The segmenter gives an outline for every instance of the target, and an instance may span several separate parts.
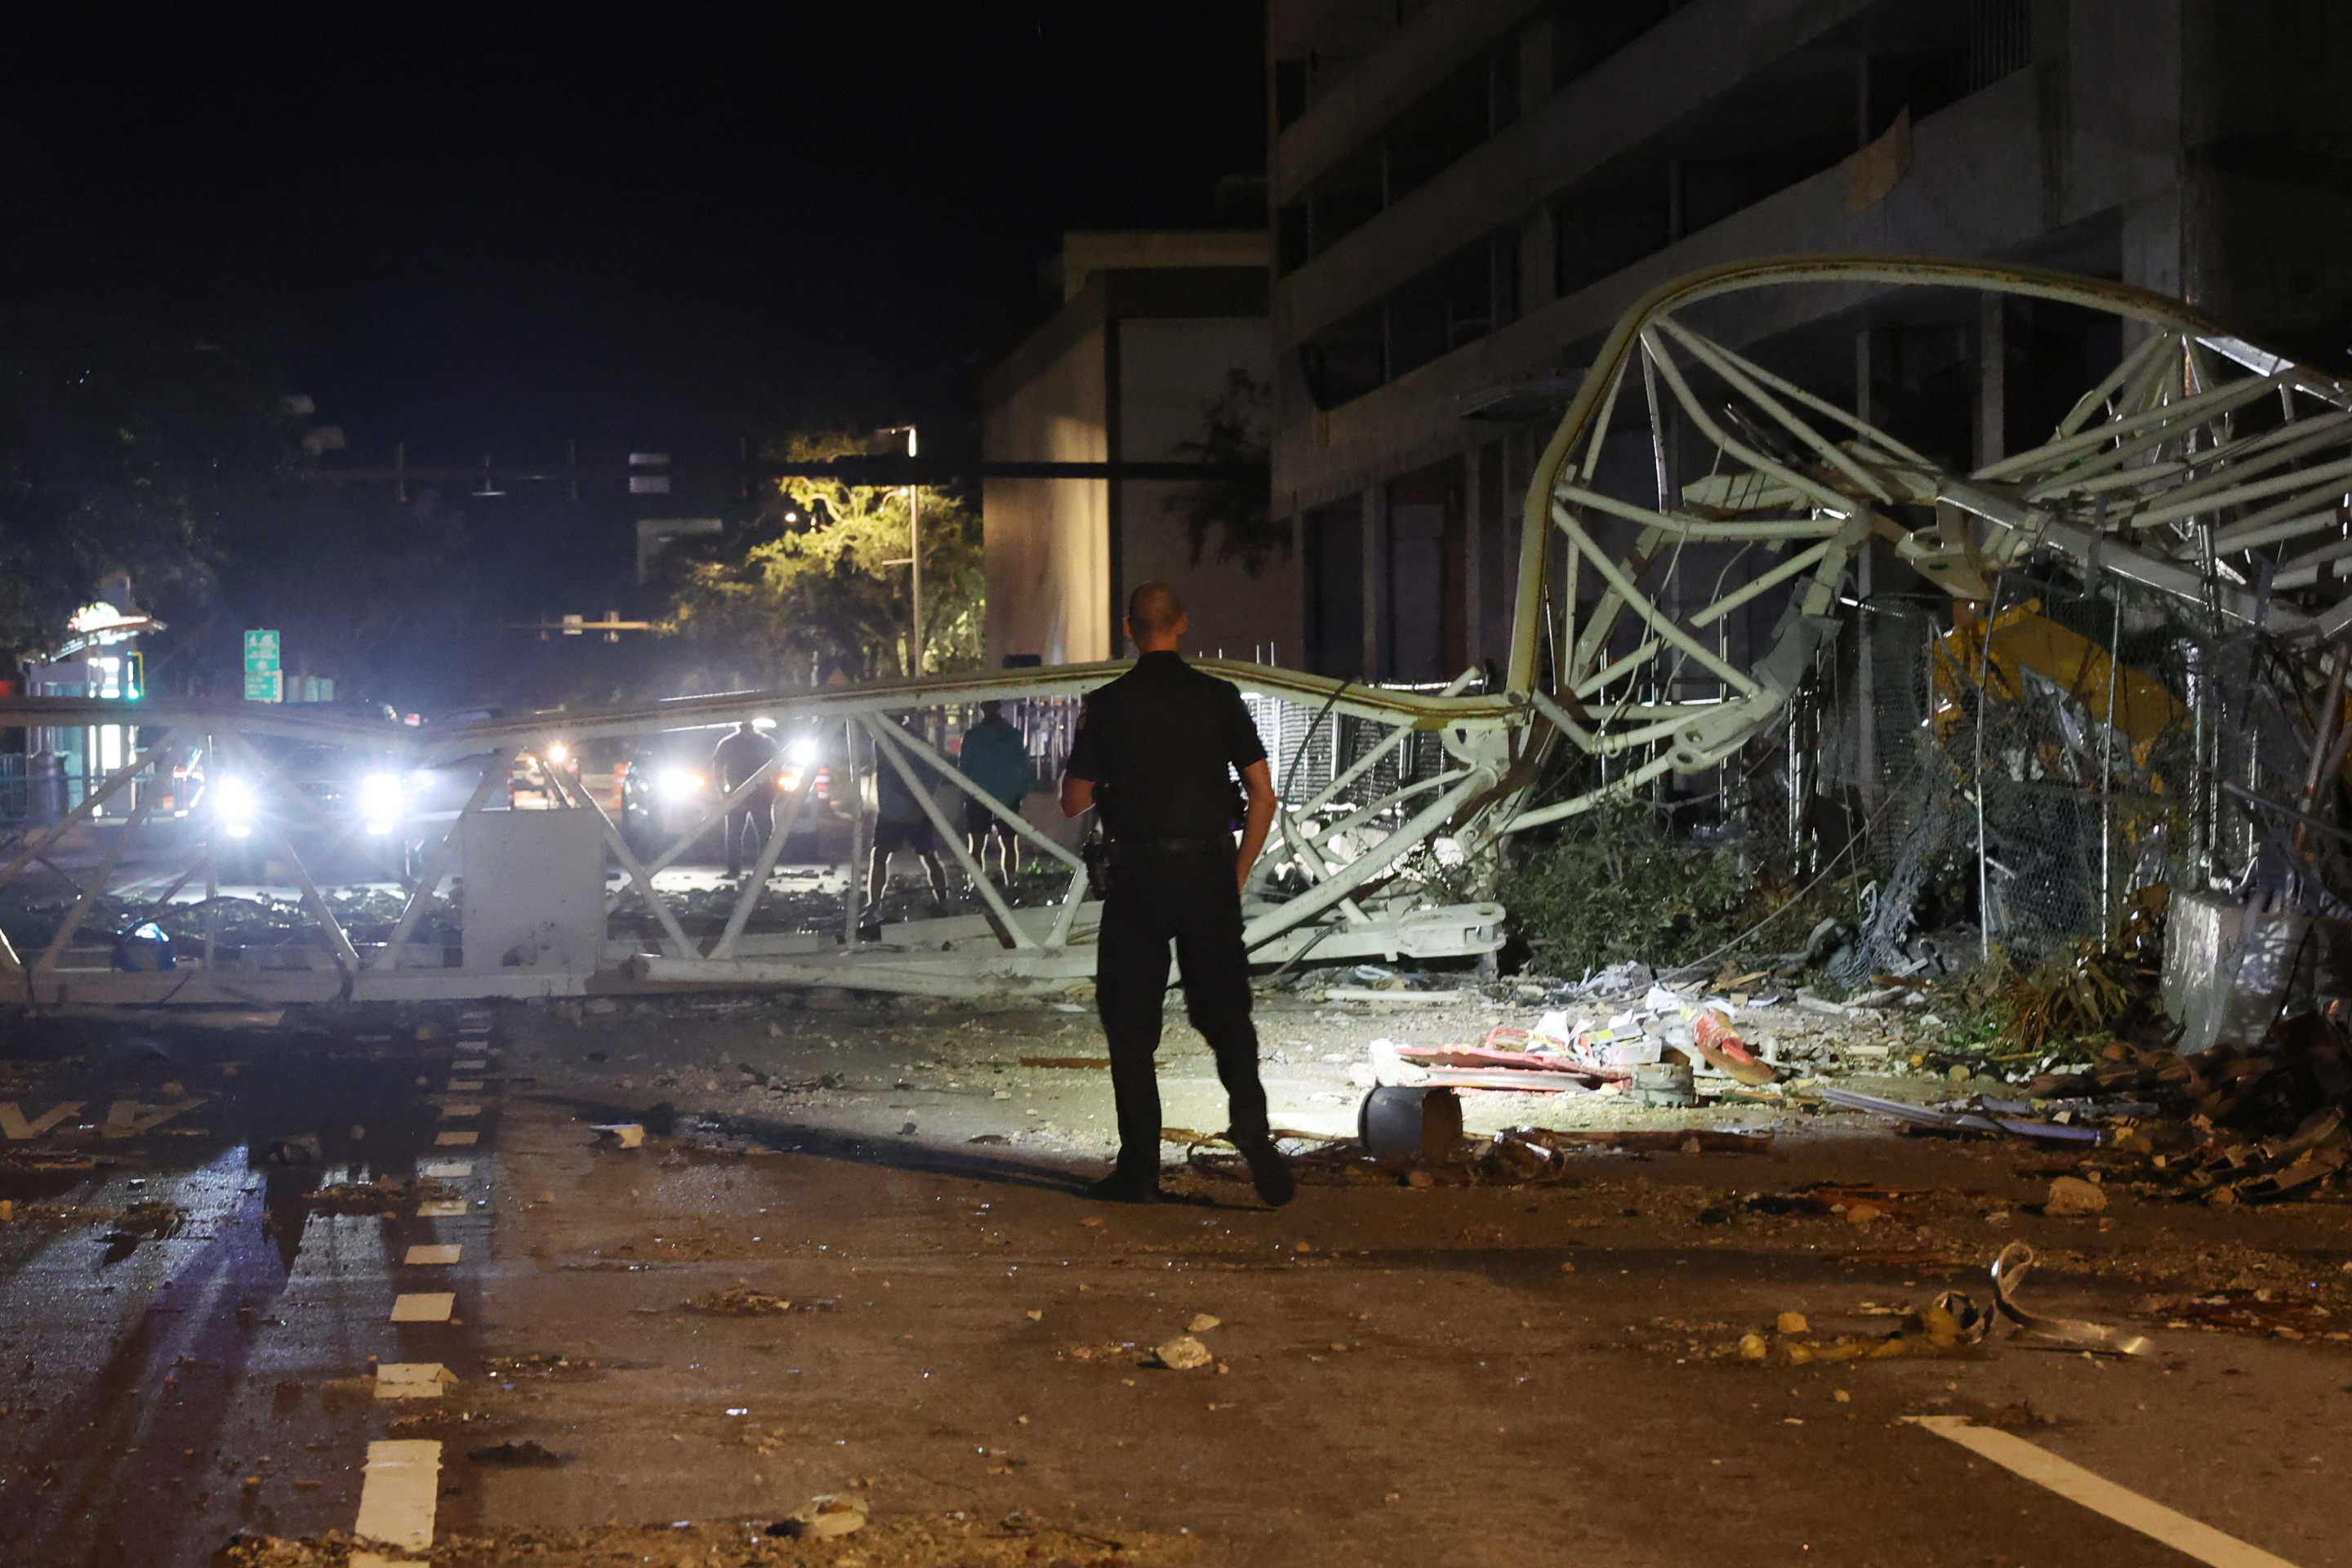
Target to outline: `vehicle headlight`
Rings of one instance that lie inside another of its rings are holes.
[[[568,747],[563,742],[551,742],[544,750],[545,762],[556,766],[564,765],[570,759],[571,754]]]
[[[794,742],[790,752],[790,758],[795,764],[804,768],[817,761],[821,751],[820,743],[815,737],[804,735]]]
[[[226,775],[215,781],[209,792],[215,818],[231,837],[243,837],[250,834],[258,805],[257,797],[250,783],[240,775]]]
[[[693,796],[703,788],[705,781],[701,775],[684,769],[672,768],[662,771],[657,776],[656,786],[659,794],[664,799],[681,800]]]
[[[367,775],[362,780],[358,794],[359,809],[367,832],[379,835],[390,832],[401,813],[404,795],[403,782],[398,774],[380,773]]]

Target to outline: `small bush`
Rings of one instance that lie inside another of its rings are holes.
[[[1502,874],[1498,889],[1514,931],[1527,942],[1542,967],[1565,975],[1635,958],[1660,968],[1690,962],[1738,934],[1788,897],[1788,878],[1737,844],[1700,844],[1676,840],[1654,811],[1634,802],[1602,806],[1570,823],[1559,839],[1534,849]]]

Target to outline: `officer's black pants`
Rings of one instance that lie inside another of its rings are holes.
[[[740,874],[747,861],[755,861],[764,847],[771,831],[772,819],[771,804],[762,799],[730,812],[725,819],[726,858],[729,876]]]
[[[1160,1160],[1160,1105],[1153,1063],[1161,1031],[1171,939],[1181,970],[1188,1016],[1213,1049],[1221,1080],[1229,1097],[1230,1132],[1238,1142],[1264,1138],[1268,1129],[1265,1094],[1260,1081],[1234,854],[1208,849],[1171,855],[1122,851],[1097,937],[1097,1008],[1108,1039],[1120,1141],[1119,1171],[1156,1181]]]

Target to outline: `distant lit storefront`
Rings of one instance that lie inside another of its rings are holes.
[[[106,585],[118,595],[85,605],[68,621],[68,638],[56,649],[28,658],[23,665],[24,691],[31,697],[89,698],[135,702],[144,694],[143,654],[137,645],[142,633],[162,628],[150,615],[128,607],[129,582],[119,577]],[[22,771],[26,782],[25,810],[37,816],[78,806],[100,782],[136,752],[137,723],[127,717],[123,722],[32,728],[26,732]],[[127,794],[107,802],[100,813],[126,814],[136,807],[136,796]]]

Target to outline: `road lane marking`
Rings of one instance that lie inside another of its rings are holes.
[[[413,1267],[455,1265],[460,1260],[462,1248],[460,1244],[419,1244],[407,1247],[404,1259],[404,1265]]]
[[[470,1161],[436,1161],[425,1163],[420,1168],[419,1174],[426,1178],[440,1180],[464,1179],[471,1175],[473,1167]]]
[[[368,1552],[355,1552],[348,1558],[349,1568],[430,1568],[430,1564],[423,1561],[405,1558],[393,1558]]]
[[[472,1130],[458,1131],[443,1131],[436,1134],[436,1144],[440,1147],[462,1147],[474,1145],[478,1138],[478,1131]]]
[[[205,1103],[205,1097],[194,1097],[168,1105],[144,1105],[133,1100],[118,1100],[111,1102],[108,1115],[101,1128],[101,1137],[110,1140],[127,1139],[149,1131]]]
[[[445,1084],[445,1091],[451,1093],[478,1093],[483,1089],[483,1080],[478,1079],[467,1079],[452,1078]]]
[[[461,1120],[474,1118],[480,1114],[482,1107],[478,1101],[462,1100],[448,1100],[442,1105],[440,1114],[444,1120]]]
[[[2213,1568],[2296,1568],[2293,1563],[2148,1499],[2010,1433],[1972,1425],[1965,1416],[1914,1415],[1904,1418],[2065,1498]]]
[[[426,1552],[432,1543],[442,1444],[436,1440],[377,1440],[369,1444],[354,1534],[362,1539],[404,1552]]]
[[[405,1293],[396,1296],[393,1307],[390,1321],[395,1323],[409,1322],[446,1322],[454,1310],[455,1296],[454,1292],[429,1292],[425,1293]]]
[[[442,1363],[388,1363],[379,1364],[376,1377],[375,1398],[381,1399],[441,1398],[447,1385],[457,1381]]]
[[[0,1136],[9,1141],[27,1141],[40,1136],[64,1121],[79,1114],[87,1102],[79,1101],[62,1102],[29,1122],[23,1115],[16,1101],[9,1100],[0,1101]]]
[[[452,1072],[481,1072],[486,1070],[488,1065],[487,1058],[468,1058],[452,1061],[451,1068]]]
[[[464,1199],[447,1199],[444,1200],[430,1200],[420,1203],[416,1211],[419,1218],[441,1218],[462,1217],[467,1214],[467,1205]]]

